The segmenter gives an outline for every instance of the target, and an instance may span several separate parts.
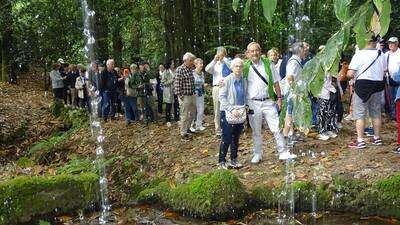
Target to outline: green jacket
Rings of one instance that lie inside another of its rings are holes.
[[[275,92],[274,91],[274,86],[273,88],[274,83],[272,73],[270,66],[270,61],[268,58],[262,57],[261,58],[261,59],[264,64],[266,73],[268,77],[267,79],[268,83],[268,93],[270,98],[275,101],[277,100],[277,96]],[[246,60],[244,63],[243,73],[243,77],[247,80],[251,64],[251,60]],[[261,82],[263,82],[262,79]]]

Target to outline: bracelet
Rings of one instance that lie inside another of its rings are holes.
[[[282,96],[280,96],[276,98],[280,99],[284,99],[283,98]]]

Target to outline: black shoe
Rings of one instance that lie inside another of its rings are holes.
[[[190,138],[188,134],[184,134],[186,135],[181,135],[181,140],[188,141],[186,140],[190,140]]]

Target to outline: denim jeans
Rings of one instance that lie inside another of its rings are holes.
[[[110,117],[110,118],[114,117],[116,110],[116,95],[115,91],[104,91],[102,94],[102,117],[105,118]]]
[[[227,154],[227,152],[230,146],[231,151],[231,155],[230,156],[231,160],[235,160],[237,159],[237,155],[239,143],[239,139],[241,132],[243,129],[243,124],[233,124],[235,125],[229,124],[226,120],[225,111],[221,111],[220,114],[221,122],[222,134],[220,147],[219,158],[219,162],[226,162],[225,158]]]
[[[137,98],[132,96],[123,96],[124,107],[125,113],[125,119],[127,123],[129,123],[138,120],[139,118],[137,106]]]

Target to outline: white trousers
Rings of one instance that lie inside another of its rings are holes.
[[[254,147],[253,148],[254,154],[263,155],[262,141],[263,143],[262,136],[262,130],[263,118],[267,123],[268,127],[274,136],[278,152],[282,152],[286,150],[285,140],[279,128],[279,118],[277,110],[273,101],[269,100],[264,101],[248,100],[248,104],[250,109],[254,111],[254,114],[249,114],[249,120],[252,131],[253,143]]]
[[[213,104],[214,112],[214,116],[215,132],[217,133],[221,133],[220,118],[220,110],[219,93],[219,86],[214,86],[212,90]]]
[[[204,114],[204,95],[200,96],[196,96],[196,113],[197,111],[196,120],[196,128],[202,127]]]

